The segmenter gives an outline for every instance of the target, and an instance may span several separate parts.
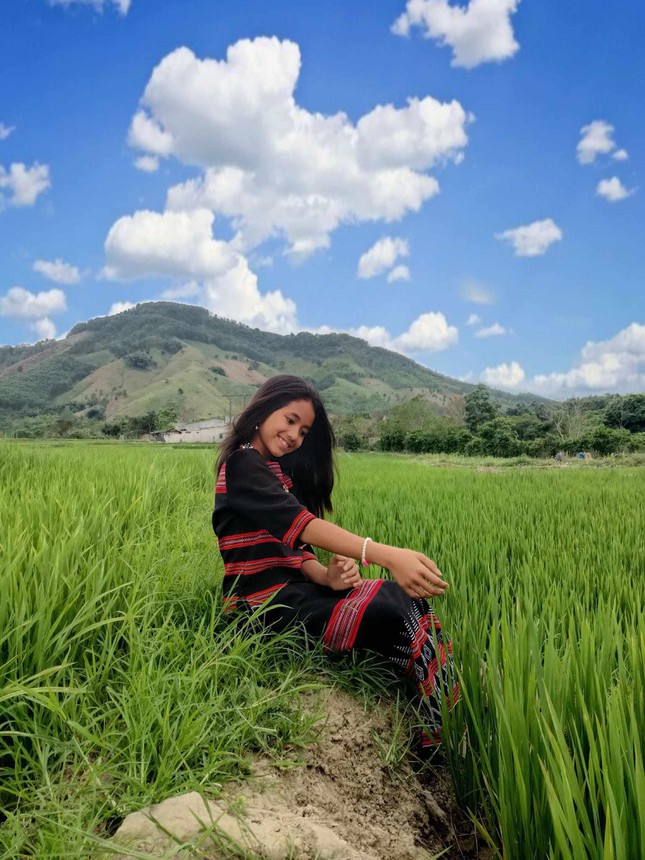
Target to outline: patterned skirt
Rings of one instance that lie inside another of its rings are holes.
[[[435,746],[441,742],[442,720],[442,700],[451,709],[459,697],[459,687],[455,677],[451,642],[444,638],[439,622],[426,600],[409,598],[395,582],[380,579],[366,579],[355,589],[337,591],[309,582],[291,582],[280,589],[261,615],[262,623],[273,629],[282,630],[297,624],[302,624],[309,635],[324,644],[325,650],[340,653],[352,650],[374,652],[384,657],[400,674],[414,680],[414,698],[424,727],[421,743],[423,749]]]

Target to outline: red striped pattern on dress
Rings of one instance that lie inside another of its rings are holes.
[[[221,468],[219,472],[216,484],[215,494],[219,494],[226,493],[226,463],[224,463]]]
[[[419,618],[419,625],[415,632],[414,637],[410,644],[411,650],[411,657],[405,670],[406,674],[410,673],[415,662],[421,654],[422,648],[428,637],[428,630],[433,626],[436,631],[440,631],[441,627],[439,622],[433,611],[431,610]]]
[[[421,746],[424,750],[441,744],[442,740],[442,731],[434,731],[428,732],[422,729],[421,736]]]
[[[267,460],[266,464],[271,471],[278,477],[281,482],[283,486],[290,490],[293,488],[293,483],[290,477],[282,472],[280,465],[275,461]]]
[[[295,556],[280,556],[270,557],[254,560],[248,560],[224,563],[225,572],[225,576],[241,576],[252,575],[274,567],[286,567],[300,570],[302,562],[301,555]]]
[[[253,607],[261,606],[287,583],[280,583],[264,590],[247,595],[244,596],[244,601],[249,605]]]
[[[361,584],[335,606],[323,638],[325,649],[339,652],[350,649],[353,647],[364,613],[370,603],[380,588],[384,580],[363,580]]]
[[[441,744],[443,729],[433,731],[421,730],[421,746],[423,750]],[[452,689],[450,700],[446,702],[449,713],[461,698],[461,692],[459,684],[455,683]]]
[[[219,545],[220,551],[249,547],[265,543],[281,543],[278,539],[272,536],[268,531],[262,530],[240,533],[226,537],[219,538]]]
[[[247,595],[241,596],[234,594],[223,597],[223,610],[225,613],[234,611],[239,607],[240,603],[244,603],[250,606],[255,607],[262,605],[265,602],[274,594],[288,583],[281,583],[272,586],[264,590]]]
[[[222,601],[223,611],[224,613],[236,611],[240,599],[237,595],[233,594],[228,596],[223,596]]]
[[[304,508],[295,518],[292,524],[285,534],[284,536],[283,543],[293,549],[296,539],[306,526],[310,522],[315,519],[315,516]]]

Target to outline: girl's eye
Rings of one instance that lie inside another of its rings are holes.
[[[294,420],[288,417],[287,418],[288,424],[290,425],[294,423]]]

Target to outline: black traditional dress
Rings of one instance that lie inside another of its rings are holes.
[[[312,549],[299,540],[302,531],[314,517],[296,498],[291,479],[282,472],[278,462],[264,459],[258,451],[248,445],[233,452],[220,469],[216,486],[214,513],[212,520],[224,564],[224,601],[226,610],[268,606],[261,618],[273,627],[281,629],[299,622],[330,651],[369,650],[385,656],[402,674],[414,679],[422,718],[427,730],[423,734],[422,746],[431,747],[441,741],[441,697],[451,707],[460,696],[454,675],[451,643],[443,638],[439,622],[425,599],[412,599],[394,582],[381,579],[364,579],[357,588],[338,591],[309,581],[302,571],[303,561],[316,558]]]

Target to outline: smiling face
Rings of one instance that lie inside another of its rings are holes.
[[[294,451],[301,446],[314,421],[315,413],[311,400],[295,400],[286,404],[268,416],[260,425],[251,442],[252,446],[262,454],[265,459],[282,457],[286,453]]]

